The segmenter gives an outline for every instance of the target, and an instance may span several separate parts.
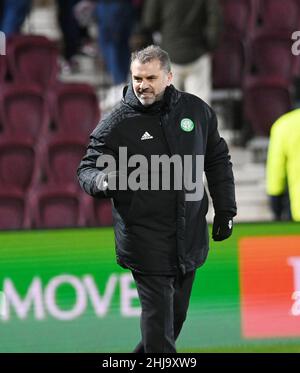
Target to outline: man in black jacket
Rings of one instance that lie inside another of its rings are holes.
[[[142,339],[134,352],[176,352],[175,343],[185,319],[196,269],[205,262],[208,251],[208,231],[205,217],[208,209],[208,198],[203,186],[202,172],[205,172],[214,207],[213,240],[220,241],[227,238],[232,234],[232,219],[236,214],[234,181],[228,148],[224,140],[218,135],[216,115],[208,105],[196,96],[176,90],[171,84],[172,76],[168,54],[157,46],[150,46],[133,54],[131,65],[132,82],[124,90],[123,100],[92,132],[88,149],[78,169],[78,176],[81,187],[94,198],[112,198],[117,261],[122,266],[131,270],[137,287],[142,309],[141,322]]]

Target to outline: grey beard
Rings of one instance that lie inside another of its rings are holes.
[[[160,95],[155,96],[154,100],[150,102],[145,102],[145,100],[140,98],[137,95],[138,100],[140,101],[143,106],[149,106],[155,103],[156,102],[161,101],[164,95],[164,91],[159,94]]]

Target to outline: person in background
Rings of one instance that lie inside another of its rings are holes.
[[[79,24],[74,15],[73,9],[79,0],[56,0],[58,13],[58,23],[62,32],[63,44],[63,52],[64,62],[62,68],[63,72],[66,73],[76,72],[78,68],[78,65],[75,57],[79,50],[81,38],[81,32]]]
[[[151,31],[144,28],[142,24],[143,11],[145,3],[145,0],[133,0],[136,8],[136,19],[129,42],[131,52],[146,48],[148,46],[154,44],[153,36]]]
[[[206,261],[209,245],[206,217],[208,206],[208,197],[203,185],[203,172],[205,172],[215,211],[212,234],[214,241],[226,240],[232,233],[233,218],[236,214],[234,179],[227,144],[219,135],[216,114],[208,105],[196,96],[177,90],[172,84],[171,64],[168,54],[158,46],[151,46],[132,53],[131,72],[131,83],[125,87],[122,101],[99,124],[92,133],[87,151],[77,170],[79,182],[83,190],[94,198],[112,198],[117,261],[122,267],[130,269],[136,284],[142,309],[141,320],[142,341],[135,348],[135,353],[176,353],[175,342],[185,321],[196,270]],[[181,166],[173,168],[174,174],[165,170],[169,159],[181,159]],[[158,156],[166,161],[156,172],[152,170],[152,160]],[[187,174],[196,176],[195,184],[191,188],[181,183]],[[142,158],[147,162],[133,161],[131,156]],[[147,174],[146,184],[141,187],[139,183]],[[121,187],[120,182],[125,176],[125,186]],[[159,182],[152,188],[152,180]]]
[[[7,38],[8,37],[14,34],[19,33],[22,26],[27,15],[29,14],[31,6],[31,0],[1,0],[0,12],[0,31],[4,32]]]
[[[144,5],[142,21],[142,28],[153,32],[157,31],[161,33],[161,47],[169,53],[172,65],[173,77],[173,83],[176,88],[194,94],[210,104],[212,87],[211,76],[211,53],[217,45],[219,41],[222,28],[222,16],[219,4],[219,0],[146,0]]]
[[[105,111],[112,108],[122,97],[122,90],[124,86],[128,81],[130,60],[130,50],[129,41],[135,20],[135,7],[132,0],[96,0],[96,7],[95,11],[98,24],[99,38],[99,46],[107,69],[112,79],[112,86],[109,90],[106,97],[101,104],[101,108]]]
[[[281,116],[273,125],[271,129],[266,168],[267,174],[267,193],[270,197],[270,202],[273,215],[275,220],[290,220],[291,218],[295,221],[300,221],[300,131],[300,109],[296,109]]]

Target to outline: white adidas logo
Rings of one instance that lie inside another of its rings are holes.
[[[150,132],[145,132],[141,138],[141,140],[146,140],[153,139],[153,136],[148,133]]]

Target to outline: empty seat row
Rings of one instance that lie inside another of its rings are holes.
[[[105,202],[92,202],[92,198],[86,195],[80,190],[76,176],[76,170],[86,148],[82,142],[75,143],[64,139],[51,140],[48,145],[41,153],[32,145],[30,139],[25,139],[6,141],[0,139],[0,229],[18,228],[51,227],[95,225],[111,225],[110,205]],[[90,205],[94,206],[92,210],[86,208]]]
[[[71,185],[62,188],[55,185],[48,185],[34,189],[27,195],[16,189],[12,188],[7,190],[0,187],[0,229],[22,229],[45,228],[60,228],[90,226],[108,226],[112,225],[112,219],[111,204],[109,200],[93,200],[87,196],[80,193]]]
[[[112,224],[111,205],[109,200],[94,200],[80,190],[76,176],[76,169],[86,149],[88,135],[98,123],[100,116],[98,100],[93,87],[86,84],[72,83],[62,83],[57,80],[58,66],[58,49],[55,43],[42,36],[30,35],[16,35],[8,40],[7,55],[0,58],[0,229],[45,228],[89,226],[106,226]]]
[[[300,75],[300,67],[298,59],[291,52],[292,43],[291,38],[293,32],[300,29],[300,2],[295,0],[222,0],[220,2],[222,8],[224,21],[224,30],[220,44],[213,56],[213,84],[215,89],[220,89],[242,88],[244,76],[249,74],[262,75],[277,75],[285,79],[293,79],[294,76]]]
[[[292,104],[291,93],[293,86],[293,72],[298,62],[291,52],[290,40],[287,42],[278,38],[274,40],[270,39],[267,43],[263,36],[259,42],[253,46],[251,58],[247,60],[242,42],[237,38],[231,35],[231,40],[227,39],[217,53],[221,54],[214,59],[214,78],[215,88],[228,89],[233,89],[237,88],[241,90],[242,104],[244,119],[251,128],[254,134],[261,136],[269,136],[271,126],[278,117],[292,109]],[[246,64],[249,68],[244,68]]]
[[[292,83],[294,77],[300,75],[299,62],[297,56],[294,56],[291,51],[291,36],[289,33],[277,31],[261,31],[256,34],[247,42],[243,41],[238,34],[224,34],[221,42],[213,57],[213,80],[214,88],[242,88],[244,79],[249,75],[264,76],[276,75],[289,81]]]
[[[51,132],[68,133],[71,138],[74,135],[82,136],[85,140],[97,124],[100,118],[100,114],[98,100],[94,88],[87,84],[79,83],[57,83],[46,95],[39,86],[31,83],[14,83],[5,85],[0,93],[0,135],[24,136],[22,135],[30,136],[36,140],[44,137]]]
[[[33,185],[51,182],[58,184],[65,184],[72,183],[77,185],[76,175],[76,171],[81,159],[85,153],[86,149],[86,143],[82,138],[71,139],[66,135],[51,139],[43,143],[43,147],[33,144],[31,138],[0,138],[0,183],[7,188],[16,187],[22,190],[27,190]]]
[[[224,24],[224,29],[229,33],[237,33],[246,38],[258,29],[273,30],[286,30],[291,32],[299,29],[300,21],[300,4],[298,0],[221,0],[220,2],[222,9]]]
[[[6,61],[0,64],[5,65],[5,73],[0,74],[0,78],[4,79],[8,71],[13,81],[18,82],[23,82],[34,83],[44,89],[46,89],[56,82],[58,71],[58,65],[59,51],[55,42],[48,39],[47,37],[38,35],[24,35],[23,34],[11,36],[7,41],[7,55],[0,58]]]
[[[94,201],[80,190],[76,175],[76,170],[85,151],[86,145],[81,139],[71,140],[66,136],[52,139],[45,143],[43,148],[38,149],[32,143],[32,139],[0,139],[0,229],[21,228],[79,226],[112,225],[110,201]]]

